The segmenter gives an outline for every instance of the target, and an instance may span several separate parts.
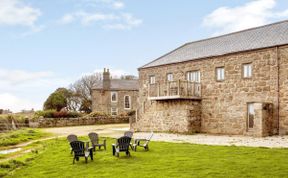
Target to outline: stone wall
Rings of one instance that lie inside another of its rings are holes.
[[[273,110],[272,129],[274,134],[278,134],[278,123],[280,126],[280,132],[288,132],[288,73],[287,71],[288,67],[288,49],[286,45],[280,49],[280,77],[280,124],[278,118],[278,83],[277,48],[270,48],[226,55],[222,56],[179,63],[143,69],[139,70],[140,83],[139,100],[141,108],[138,111],[138,118],[136,124],[138,130],[156,129],[158,123],[163,123],[168,125],[161,127],[166,129],[171,128],[176,124],[179,117],[175,115],[174,122],[164,122],[167,118],[165,114],[157,114],[159,105],[165,105],[164,102],[156,104],[148,100],[148,91],[149,75],[155,75],[156,81],[162,83],[166,82],[166,73],[173,73],[175,80],[186,80],[186,73],[195,70],[200,70],[201,74],[202,98],[201,105],[201,132],[217,134],[237,134],[244,135],[247,131],[246,125],[247,119],[247,103],[253,102],[266,103],[273,103]],[[246,63],[252,63],[253,76],[249,79],[242,78],[242,65]],[[225,69],[225,80],[220,82],[215,80],[215,68],[223,66]],[[147,126],[148,118],[152,118],[153,115],[153,120],[159,120]],[[170,113],[175,112],[172,109]]]
[[[177,100],[173,100],[169,101],[152,102],[151,104],[154,109],[152,110],[149,109],[142,118],[136,121],[136,125],[135,130],[146,131],[165,131],[172,132],[191,133],[200,132],[201,124],[201,105],[200,101],[195,101],[187,100],[183,101]]]
[[[33,122],[29,123],[32,124],[29,126],[34,127],[44,128],[49,127],[56,127],[75,126],[87,125],[104,124],[108,124],[125,123],[129,123],[129,117],[111,117],[107,118],[107,117],[100,116],[98,117],[94,117],[84,118],[86,117],[80,118],[45,118],[39,119],[39,121],[37,123]]]
[[[118,101],[116,102],[111,102],[111,92],[113,91],[97,90],[93,90],[92,97],[92,102],[93,100],[92,107],[92,111],[95,112],[102,112],[107,114],[111,114],[111,107],[115,107],[118,108],[118,114],[126,113],[130,111],[136,110],[138,105],[137,101],[138,97],[138,91],[126,91],[122,90],[120,91],[116,91],[118,94]],[[126,95],[130,96],[131,100],[131,109],[125,109],[124,106],[124,96],[126,96]]]
[[[280,92],[279,103],[280,101],[279,108],[279,118],[280,122],[279,123],[279,130],[281,135],[286,134],[287,136],[288,132],[288,48],[286,47],[281,47],[283,48],[279,48],[279,64],[280,68],[279,69],[279,86]]]

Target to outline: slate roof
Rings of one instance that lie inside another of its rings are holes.
[[[111,79],[110,90],[139,90],[139,87],[138,80],[129,80],[115,79]],[[93,89],[98,90],[99,90],[103,89],[103,85],[102,81],[97,84],[96,85]]]
[[[283,45],[288,44],[288,20],[279,22],[259,27],[249,29],[224,35],[193,42],[188,43],[149,63],[140,68],[146,68],[175,63],[183,62],[198,59],[216,56],[238,52],[258,49],[271,47]]]

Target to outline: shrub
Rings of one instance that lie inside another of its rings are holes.
[[[111,117],[111,115],[101,112],[93,112],[89,114],[84,117],[97,117],[101,116],[106,117]]]
[[[34,114],[34,118],[37,119],[42,116],[44,118],[74,118],[81,117],[81,113],[80,113],[73,111],[59,111],[59,112],[55,110],[46,110],[44,111],[38,111]]]

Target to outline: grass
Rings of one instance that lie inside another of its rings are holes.
[[[20,143],[29,141],[38,139],[49,135],[48,133],[44,133],[38,129],[25,128],[27,129],[20,129],[18,130],[1,133],[0,134],[0,148],[6,146],[16,145]]]
[[[146,152],[139,148],[138,152],[131,152],[131,157],[126,157],[124,153],[120,154],[120,158],[112,157],[111,144],[114,140],[108,138],[108,147],[107,151],[99,151],[95,153],[93,162],[89,159],[88,164],[85,164],[84,158],[80,158],[80,161],[73,165],[72,162],[72,155],[70,155],[69,146],[65,139],[56,139],[42,142],[43,148],[37,154],[32,152],[32,159],[22,158],[22,164],[16,161],[13,166],[19,169],[6,168],[0,165],[0,172],[11,172],[7,177],[36,178],[54,177],[67,178],[79,177],[83,178],[104,177],[194,177],[272,177],[287,177],[288,173],[288,149],[278,149],[256,148],[228,146],[214,146],[187,144],[183,144],[160,142],[154,142],[150,143],[150,151]],[[82,138],[82,140],[87,140],[87,138]]]

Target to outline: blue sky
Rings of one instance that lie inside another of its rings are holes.
[[[70,0],[0,0],[0,88],[0,108],[9,109],[16,111],[23,109],[41,109],[46,98],[58,87],[65,87],[85,74],[100,71],[105,67],[109,67],[116,74],[132,74],[137,75],[137,68],[187,42],[270,23],[288,18],[288,0],[257,0],[253,1],[243,0],[203,0],[199,1],[177,0]]]

